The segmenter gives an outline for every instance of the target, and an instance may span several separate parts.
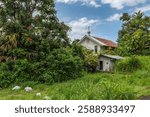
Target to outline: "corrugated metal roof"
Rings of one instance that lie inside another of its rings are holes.
[[[102,56],[114,59],[119,60],[119,59],[123,59],[123,57],[116,55],[111,55],[103,54],[100,56]]]

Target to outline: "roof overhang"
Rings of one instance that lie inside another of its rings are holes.
[[[116,55],[111,55],[103,54],[101,55],[100,54],[100,58],[101,56],[105,57],[115,60],[119,60],[124,58],[123,57]]]
[[[107,45],[97,40],[93,37],[88,35],[86,35],[78,42],[81,43],[82,43],[84,39],[88,38],[89,39],[102,46],[107,46]]]

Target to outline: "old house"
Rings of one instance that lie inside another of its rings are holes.
[[[116,61],[122,59],[123,59],[123,57],[115,55],[110,55],[102,54],[104,55],[100,55],[99,58],[97,70],[100,71],[113,71],[113,70],[115,66],[114,66]]]
[[[104,52],[106,52],[104,51],[108,49],[108,48],[113,50],[113,49],[117,48],[117,44],[114,42],[110,40],[105,39],[92,36],[89,34],[87,35],[85,35],[79,42],[82,46],[88,49],[93,51],[96,55],[99,51]],[[112,71],[114,68],[115,62],[118,60],[122,59],[124,57],[118,56],[110,55],[102,54],[104,55],[100,55],[97,68],[98,71]]]
[[[100,52],[98,51],[103,51],[109,48],[114,49],[117,47],[117,44],[114,42],[110,40],[105,39],[96,37],[89,35],[85,35],[80,41],[79,43],[84,47],[85,47],[90,50],[92,50],[96,53]]]

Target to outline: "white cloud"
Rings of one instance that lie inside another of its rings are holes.
[[[110,22],[115,21],[119,21],[121,16],[123,15],[121,14],[116,13],[116,14],[113,15],[106,19],[106,21]]]
[[[70,31],[69,33],[69,37],[72,39],[79,39],[84,36],[87,32],[88,30],[88,26],[92,26],[93,28],[93,26],[98,24],[101,22],[99,20],[93,19],[88,19],[85,17],[81,18],[77,20],[74,20],[67,23],[67,25],[71,27],[72,29],[71,33]]]
[[[83,3],[82,4],[82,5],[86,5],[96,7],[97,8],[101,6],[100,3],[99,1],[99,3],[95,0],[56,0],[56,2],[59,2],[67,4],[71,4],[79,2]]]
[[[109,5],[113,8],[120,9],[122,9],[127,6],[135,6],[142,3],[144,3],[148,0],[101,0],[102,4],[111,4]]]
[[[145,5],[147,6],[140,7],[135,9],[135,12],[140,11],[145,12],[150,11],[150,5]]]
[[[145,3],[147,3],[145,2],[149,0],[56,0],[56,2],[59,2],[67,4],[71,4],[79,2],[83,5],[86,5],[96,7],[96,8],[101,6],[101,4],[111,4],[109,5],[113,8],[119,9],[122,9],[127,6],[135,6],[139,4]]]

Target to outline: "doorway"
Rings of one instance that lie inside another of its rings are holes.
[[[103,70],[103,61],[99,61],[99,69],[102,70]]]

